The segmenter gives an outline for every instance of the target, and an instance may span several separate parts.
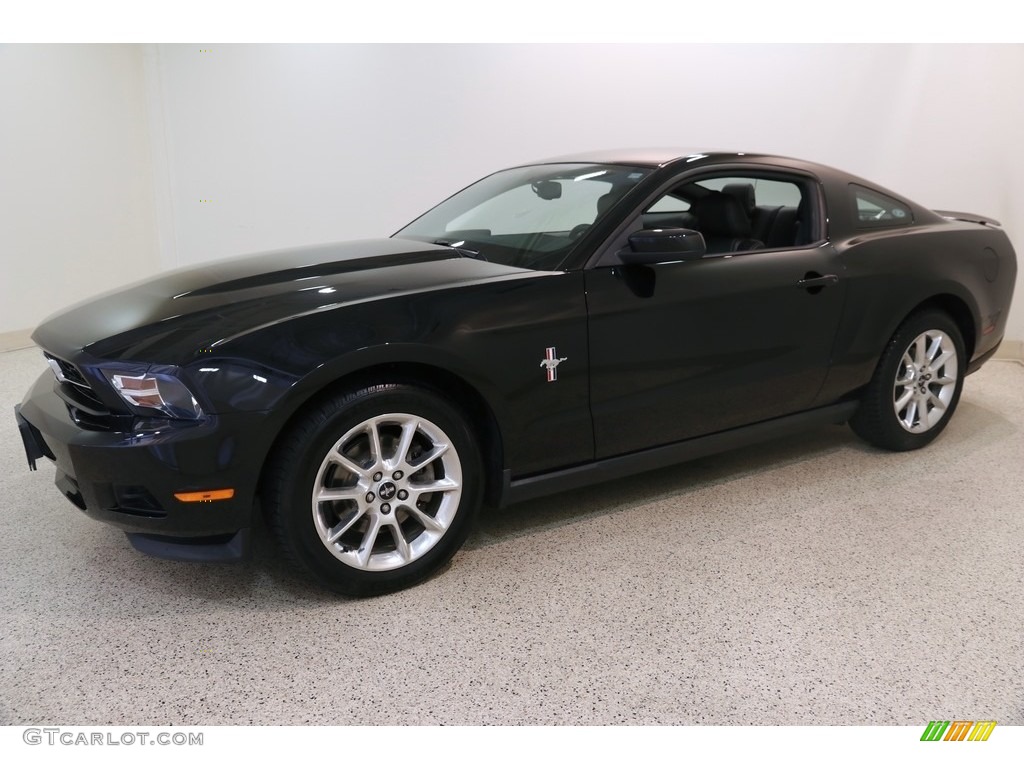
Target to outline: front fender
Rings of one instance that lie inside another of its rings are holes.
[[[187,371],[213,412],[243,410],[262,413],[269,443],[301,407],[320,392],[363,371],[389,365],[428,368],[459,380],[478,393],[497,421],[507,468],[519,475],[593,460],[593,441],[589,407],[589,360],[586,309],[582,273],[546,273],[450,290],[383,298],[269,325],[213,348],[208,357],[190,364]],[[547,377],[544,363],[547,349],[557,349],[558,358],[564,358],[556,377]]]

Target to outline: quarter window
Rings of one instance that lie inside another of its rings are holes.
[[[854,208],[855,220],[857,227],[885,227],[906,226],[913,223],[913,215],[908,205],[885,194],[857,185],[850,185]]]

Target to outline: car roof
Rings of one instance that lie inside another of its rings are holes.
[[[825,164],[784,156],[764,153],[675,147],[671,148],[628,148],[577,152],[524,164],[518,167],[559,163],[571,163],[630,166],[657,169],[671,167],[673,173],[684,168],[693,168],[723,164],[747,164],[770,167],[778,171],[801,171],[810,173],[822,180],[826,179],[846,183],[856,183],[900,200],[914,209],[916,217],[936,216],[933,211],[885,187],[864,178]]]
[[[564,163],[587,163],[629,165],[641,167],[661,167],[678,160],[702,164],[729,161],[772,160],[790,164],[803,164],[801,161],[758,153],[673,147],[675,148],[627,148],[577,152],[570,154],[540,160],[535,164]]]
[[[824,164],[791,157],[765,153],[687,148],[630,148],[578,152],[525,164],[521,166],[560,163],[574,163],[642,167],[654,169],[670,168],[674,171],[707,166],[741,164],[767,166],[779,171],[801,171],[810,173],[818,177],[857,183],[906,201],[906,198],[868,180]]]

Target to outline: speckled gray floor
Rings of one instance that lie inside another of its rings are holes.
[[[0,354],[0,724],[42,723],[207,725],[212,724],[920,724],[936,718],[996,719],[1000,724],[1024,724],[1024,366],[996,361],[968,381],[958,415],[939,441],[922,452],[894,455],[866,448],[846,428],[827,428],[767,447],[755,447],[486,515],[480,529],[447,569],[426,584],[396,595],[361,601],[342,600],[290,575],[265,534],[257,537],[256,560],[240,566],[207,566],[152,560],[133,551],[122,535],[77,513],[53,488],[51,466],[27,472],[11,409],[44,366],[37,351]]]

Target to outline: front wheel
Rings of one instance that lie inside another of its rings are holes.
[[[394,591],[421,581],[449,560],[467,537],[482,499],[481,465],[474,435],[461,414],[445,400],[427,390],[404,384],[387,384],[336,396],[307,411],[286,437],[274,459],[266,494],[270,523],[287,554],[323,584],[346,595],[371,595]]]
[[[850,425],[860,437],[877,446],[896,451],[912,450],[928,445],[945,427],[959,402],[966,363],[963,339],[958,327],[947,314],[937,311],[926,311],[911,316],[899,328],[884,351],[874,375],[865,391],[859,408]]]

